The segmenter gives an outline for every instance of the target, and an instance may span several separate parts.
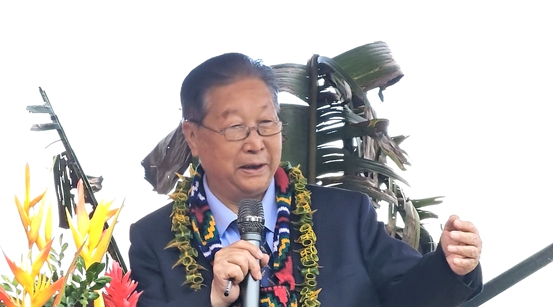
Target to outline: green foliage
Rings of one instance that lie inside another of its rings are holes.
[[[12,295],[15,296],[19,296],[22,292],[22,291],[19,287],[18,288],[19,284],[15,278],[14,276],[12,279],[4,275],[1,276],[3,282],[0,285],[7,293]]]
[[[102,276],[106,265],[103,263],[93,263],[87,270],[85,267],[83,258],[79,256],[77,260],[75,270],[71,276],[71,279],[67,281],[64,290],[63,297],[61,298],[59,306],[70,307],[78,304],[81,306],[85,306],[90,302],[100,297],[100,295],[97,291],[103,288],[106,284],[110,282],[111,278],[107,276]],[[50,302],[44,306],[46,307],[51,307],[55,297],[50,300]]]
[[[294,165],[299,165],[311,184],[337,187],[359,191],[367,194],[376,208],[384,202],[389,205],[390,217],[387,228],[391,235],[400,238],[415,248],[419,247],[420,242],[431,242],[431,238],[420,239],[429,233],[422,230],[421,220],[438,216],[420,207],[440,203],[435,197],[423,200],[411,200],[407,198],[398,183],[408,184],[406,180],[387,164],[389,159],[403,172],[409,164],[405,150],[400,149],[400,144],[408,137],[403,135],[392,137],[388,135],[389,119],[378,118],[366,95],[369,90],[379,88],[379,97],[383,101],[383,90],[399,81],[403,76],[398,64],[394,60],[388,47],[384,42],[375,42],[352,49],[332,58],[316,55],[311,58],[306,65],[296,64],[281,64],[273,66],[281,91],[287,92],[301,99],[306,105],[281,105],[281,119],[289,125],[283,131],[284,142],[282,160],[289,161]],[[398,212],[406,227],[402,228],[396,227],[395,223]]]

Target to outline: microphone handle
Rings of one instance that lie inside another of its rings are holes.
[[[260,285],[260,281],[253,279],[250,272],[248,272],[244,281],[243,293],[242,298],[242,307],[258,307],[259,305]],[[261,240],[261,233],[243,233],[240,238],[253,244],[259,248]]]

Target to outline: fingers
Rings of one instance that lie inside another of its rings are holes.
[[[456,230],[474,233],[478,234],[478,230],[472,223],[468,221],[464,221],[458,218],[456,219],[455,219],[453,223],[455,231]]]
[[[449,245],[447,248],[450,253],[460,256],[464,258],[479,259],[480,255],[480,250],[475,246],[467,246],[453,245]]]
[[[480,236],[476,227],[470,222],[461,220],[458,216],[452,214],[446,223],[441,239],[445,255],[451,269],[459,275],[465,275],[472,271],[478,265],[482,248],[482,244]]]
[[[464,257],[479,259],[482,247],[481,239],[477,229],[471,222],[463,221],[453,215],[447,222],[452,225],[454,230],[445,231],[445,237],[449,239],[444,241],[447,252],[460,255]]]
[[[221,278],[223,280],[233,279],[236,284],[240,283],[248,272],[250,272],[253,278],[257,280],[261,278],[261,271],[260,260],[266,257],[254,244],[241,240],[217,252],[214,259],[214,276]]]
[[[460,256],[451,256],[447,258],[447,261],[452,271],[458,275],[465,275],[469,273],[474,270],[477,266],[479,262],[479,260],[472,258],[463,258]]]
[[[478,246],[481,244],[479,235],[477,233],[458,231],[453,231],[449,234],[451,238],[455,243],[460,244]]]
[[[454,225],[456,220],[459,220],[459,217],[455,215],[451,215],[453,216],[450,216],[446,223],[444,227],[444,231],[450,231],[455,230],[455,226]]]
[[[269,256],[262,253],[258,247],[251,243],[246,241],[240,240],[218,251],[215,255],[213,265],[213,276],[212,287],[210,297],[213,306],[227,306],[238,298],[240,291],[238,284],[244,280],[248,271],[254,279],[258,280],[262,278],[261,265],[266,265],[269,260]],[[228,293],[224,294],[230,280],[233,285]]]
[[[450,216],[444,227],[445,232],[446,231],[452,231],[456,230],[468,232],[478,233],[478,231],[476,227],[470,222],[461,220],[458,216],[454,215],[453,215],[451,216]]]
[[[270,258],[271,257],[267,254],[263,254],[263,256],[260,260],[260,267],[264,267],[268,265]]]

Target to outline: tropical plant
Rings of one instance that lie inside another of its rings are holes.
[[[28,164],[25,169],[25,196],[22,203],[16,195],[15,201],[28,243],[28,249],[18,264],[4,255],[14,277],[2,276],[3,280],[0,284],[0,306],[4,307],[103,306],[114,307],[134,307],[140,293],[133,292],[137,285],[129,279],[129,272],[124,277],[117,261],[111,261],[111,271],[104,272],[108,259],[104,259],[112,234],[114,226],[122,207],[111,209],[111,202],[100,202],[94,212],[86,212],[83,184],[80,180],[77,186],[78,199],[73,222],[69,210],[65,212],[72,234],[76,252],[71,262],[65,269],[65,254],[70,244],[63,242],[63,233],[59,237],[59,249],[52,247],[54,241],[52,229],[52,207],[44,202],[45,191],[32,199],[30,195],[30,173]],[[104,227],[110,220],[111,224],[105,229]],[[114,293],[115,288],[118,293]]]
[[[285,139],[282,160],[301,167],[310,183],[361,191],[370,197],[374,206],[378,207],[383,203],[389,204],[387,227],[389,234],[405,241],[423,253],[434,250],[436,246],[427,230],[421,224],[421,220],[437,217],[433,212],[427,211],[425,207],[442,203],[440,197],[413,200],[406,196],[400,184],[408,185],[407,181],[387,164],[390,158],[401,171],[409,164],[406,152],[398,146],[408,137],[403,135],[392,137],[388,135],[388,119],[378,118],[367,97],[367,91],[379,88],[379,97],[383,102],[383,91],[400,80],[403,76],[399,66],[394,60],[386,43],[376,42],[358,47],[332,58],[315,55],[305,64],[292,63],[273,65],[281,91],[294,95],[304,103],[281,104],[280,117],[286,124],[283,133]],[[168,194],[178,180],[177,174],[184,173],[193,159],[179,125],[158,143],[142,162],[145,172],[145,178],[159,194]],[[401,217],[404,227],[399,227],[397,220]]]
[[[283,147],[283,160],[302,165],[309,182],[327,186],[334,186],[363,192],[369,195],[375,207],[383,203],[389,204],[387,229],[390,234],[403,240],[424,253],[433,250],[435,246],[429,233],[419,221],[438,216],[421,208],[441,203],[439,197],[416,200],[412,200],[405,196],[401,183],[408,185],[407,181],[392,168],[387,165],[388,159],[392,160],[400,170],[406,170],[405,166],[409,165],[406,152],[398,146],[408,137],[403,135],[392,137],[388,135],[388,120],[377,116],[367,97],[367,91],[379,88],[379,97],[383,101],[383,91],[388,87],[398,82],[403,76],[399,66],[394,60],[386,43],[376,42],[358,47],[332,58],[315,55],[305,64],[282,64],[273,66],[281,91],[287,92],[299,98],[304,103],[294,104],[281,104],[281,117],[287,124],[283,133],[286,140]],[[406,227],[397,227],[398,212]]]

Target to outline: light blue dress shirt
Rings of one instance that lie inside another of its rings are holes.
[[[207,201],[215,219],[217,231],[219,232],[222,246],[225,247],[241,239],[237,226],[233,224],[234,227],[229,227],[232,222],[237,219],[237,215],[227,207],[211,192],[207,183],[206,174],[203,178],[203,183],[206,195]],[[275,193],[275,183],[273,178],[262,200],[263,208],[265,217],[266,239],[271,251],[274,251],[273,234],[276,223],[277,215],[277,207]]]

